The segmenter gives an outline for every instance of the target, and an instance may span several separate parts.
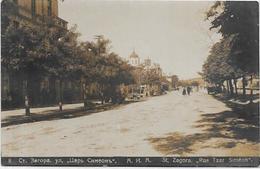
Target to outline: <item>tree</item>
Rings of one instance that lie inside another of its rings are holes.
[[[173,88],[177,88],[179,79],[177,75],[172,75],[171,80],[172,78],[172,84]]]
[[[28,116],[30,112],[29,109],[29,101],[31,97],[33,87],[32,86],[37,78],[39,79],[44,75],[45,65],[41,63],[47,58],[51,55],[46,55],[48,49],[50,49],[46,47],[46,38],[47,30],[44,28],[38,28],[33,26],[29,27],[25,26],[21,26],[17,27],[15,24],[11,24],[5,28],[2,32],[2,37],[1,35],[2,43],[2,55],[1,62],[4,68],[11,74],[15,74],[16,76],[20,76],[24,78],[25,97],[26,113]]]
[[[60,90],[62,85],[62,80],[69,78],[76,78],[78,77],[76,73],[79,70],[77,65],[80,60],[78,53],[77,39],[79,34],[75,32],[76,28],[75,27],[70,30],[63,30],[56,27],[52,27],[45,25],[31,25],[15,24],[10,18],[15,11],[16,6],[10,1],[4,1],[2,5],[3,13],[2,18],[5,21],[1,23],[3,27],[1,36],[2,44],[2,55],[1,62],[5,70],[10,74],[19,77],[23,77],[24,81],[25,94],[26,114],[29,115],[29,103],[33,103],[35,99],[39,98],[39,83],[43,77],[53,77],[60,80]],[[8,10],[7,6],[14,10]],[[33,89],[37,86],[37,90]],[[61,102],[62,104],[62,99],[60,96]]]
[[[233,44],[230,53],[230,57],[233,63],[237,65],[244,73],[243,78],[243,93],[245,96],[245,86],[246,82],[245,75],[250,75],[252,80],[252,76],[259,73],[259,39],[258,41],[259,33],[259,22],[258,2],[238,1],[227,1],[223,2],[216,2],[210,9],[207,14],[207,18],[212,20],[211,22],[212,26],[210,29],[214,28],[218,28],[218,30],[223,36],[224,39],[230,36],[234,36]],[[220,7],[223,10],[219,10]]]
[[[103,62],[107,63],[106,64],[101,66],[103,67],[102,68],[100,72],[100,76],[98,80],[98,82],[101,86],[101,95],[102,101],[104,98],[107,102],[111,97],[113,103],[119,102],[123,102],[121,101],[125,98],[121,95],[120,87],[118,87],[122,84],[127,85],[133,83],[133,76],[131,72],[133,68],[124,61],[116,54],[112,52],[113,53],[109,53],[107,57],[103,57]]]
[[[131,72],[132,70],[131,66],[124,61],[116,54],[110,51],[110,40],[106,39],[102,36],[98,36],[96,42],[85,42],[83,46],[83,51],[82,51],[85,61],[82,67],[84,68],[84,82],[86,85],[94,84],[96,92],[97,92],[102,104],[106,101],[112,100],[114,102],[121,102],[122,98],[119,100],[117,99],[121,97],[119,87],[122,83],[126,85],[133,82],[133,77]]]
[[[213,46],[207,59],[203,66],[203,77],[207,82],[215,84],[219,86],[223,86],[222,85],[225,80],[228,80],[229,85],[231,93],[232,96],[233,92],[233,86],[231,82],[231,79],[236,79],[242,76],[243,73],[241,69],[240,69],[233,63],[231,58],[230,55],[230,51],[232,47],[233,39],[232,35],[229,38],[223,39],[219,42],[214,45]]]
[[[188,80],[179,80],[178,82],[178,86],[186,87],[191,85],[190,84]]]
[[[79,81],[83,73],[81,67],[82,69],[81,61],[82,63],[82,55],[78,42],[79,33],[76,32],[76,28],[75,26],[68,30],[62,31],[58,29],[55,29],[51,30],[47,37],[47,40],[48,38],[50,45],[49,43],[50,49],[48,55],[52,56],[50,57],[43,62],[44,67],[45,65],[45,69],[46,75],[47,75],[54,78],[59,80],[59,90],[60,88],[59,95],[60,100],[59,102],[60,110],[62,110],[63,97],[62,95],[63,91],[62,90],[63,82],[66,80],[75,81]]]
[[[195,86],[198,87],[199,86],[199,82],[197,81],[192,81],[191,84],[191,86]]]
[[[55,27],[51,27],[47,25],[25,25],[27,26],[13,24],[13,23],[9,17],[10,13],[17,11],[15,10],[4,10],[2,17],[3,22],[1,24],[3,29],[1,30],[2,50],[2,57],[1,59],[2,67],[10,73],[23,77],[26,90],[25,98],[27,107],[26,112],[29,115],[29,106],[28,102],[32,99],[31,95],[36,93],[31,90],[35,84],[36,78],[38,82],[43,78],[47,77],[55,80],[59,80],[60,110],[62,110],[63,96],[62,86],[65,81],[79,81],[81,84],[83,89],[84,107],[87,107],[88,102],[87,93],[87,86],[95,84],[96,88],[96,92],[98,92],[103,103],[105,96],[110,99],[115,100],[115,94],[118,94],[117,90],[119,85],[133,83],[133,79],[132,67],[125,62],[116,54],[110,51],[110,40],[106,39],[102,36],[97,36],[97,40],[94,42],[79,42],[78,38],[80,35],[76,30],[76,25],[69,30],[62,30]],[[15,9],[15,5],[9,1],[3,1],[2,8],[13,7]]]

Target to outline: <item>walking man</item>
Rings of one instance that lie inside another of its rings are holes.
[[[191,89],[190,85],[189,87],[188,85],[187,90],[188,95],[190,95]]]
[[[182,93],[182,95],[186,95],[186,90],[184,86]]]

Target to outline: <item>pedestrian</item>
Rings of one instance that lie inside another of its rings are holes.
[[[190,85],[189,87],[188,85],[187,90],[188,95],[190,95],[191,89]]]
[[[186,90],[187,89],[183,88],[182,95],[186,95]]]

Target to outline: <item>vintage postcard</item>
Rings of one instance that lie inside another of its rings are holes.
[[[1,161],[4,166],[157,166],[165,167],[174,166],[224,166],[228,167],[243,166],[259,166],[260,145],[259,138],[259,7],[258,1],[187,1],[99,0],[1,0]]]

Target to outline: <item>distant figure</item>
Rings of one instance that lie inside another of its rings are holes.
[[[226,93],[227,91],[224,85],[223,87],[223,93]]]
[[[189,86],[188,85],[187,90],[188,95],[190,95],[191,91],[191,87]]]
[[[186,90],[187,89],[183,88],[182,95],[186,95]]]

